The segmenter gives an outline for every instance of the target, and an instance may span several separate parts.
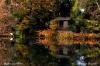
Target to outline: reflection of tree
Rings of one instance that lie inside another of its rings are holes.
[[[3,40],[1,41],[0,39],[0,66],[5,66],[3,65],[7,63],[14,62],[12,60],[14,56],[14,47],[12,46],[10,41],[8,40]]]
[[[32,45],[32,46],[29,46],[29,48],[27,50],[28,51],[28,55],[25,56],[23,56],[23,54],[24,52],[22,52],[22,50],[20,49],[19,50],[21,50],[21,52],[19,51],[21,53],[21,55],[19,54],[18,57],[14,58],[17,59],[17,61],[20,61],[25,64],[25,66],[27,66],[27,65],[36,65],[36,66],[47,66],[49,63],[53,59],[52,56],[51,56],[48,54],[48,50],[47,49],[46,50],[44,46],[39,46],[39,45]],[[21,45],[19,45],[21,47]],[[24,47],[25,45],[23,45]],[[22,47],[23,48],[23,47]],[[24,49],[23,49],[24,50]]]
[[[100,47],[99,45],[92,45],[94,46],[88,45],[81,45],[75,44],[77,45],[73,45],[68,47],[69,51],[68,55],[72,58],[69,59],[75,60],[77,56],[82,55],[86,56],[85,57],[85,61],[88,63],[92,63],[90,64],[95,63],[99,64],[100,59],[99,61],[100,52],[99,49],[100,51],[99,47]],[[74,62],[74,61],[73,60],[73,62]]]
[[[49,54],[49,50],[56,54],[58,46],[57,45],[59,41],[58,38],[58,31],[56,31],[57,25],[58,24],[52,24],[50,28],[52,28],[51,32],[52,31],[53,32],[51,36],[49,38],[53,44],[53,46],[50,46],[50,49],[47,49],[47,46],[43,46],[42,44],[36,44],[33,42],[30,43],[32,44],[29,44],[30,41],[29,41],[31,38],[31,42],[33,39],[37,38],[36,37],[32,35],[32,33],[31,28],[32,30],[35,25],[36,29],[38,27],[40,28],[45,26],[45,21],[48,25],[48,22],[49,20],[58,16],[57,12],[58,10],[57,6],[58,6],[57,2],[54,0],[38,0],[40,1],[34,0],[14,0],[15,2],[11,4],[10,2],[6,5],[10,5],[12,7],[8,7],[13,15],[14,16],[18,18],[20,23],[19,24],[19,28],[17,29],[23,31],[18,33],[22,34],[20,36],[20,38],[18,38],[19,44],[16,45],[17,55],[14,60],[16,61],[20,61],[20,62],[24,63],[24,66],[29,66],[33,65],[40,66],[70,66],[70,63],[75,62],[72,60],[77,58],[75,57],[80,54],[82,54],[86,56],[86,60],[88,58],[96,57],[96,58],[100,55],[99,48],[93,46],[91,50],[90,46],[77,45],[69,46],[68,49],[68,56],[71,57],[67,59],[63,58],[59,59],[54,57]],[[89,2],[89,5],[86,5],[87,11],[84,16],[84,14],[79,15],[80,13],[79,8],[82,7],[82,2],[79,2],[79,0],[76,0],[73,9],[72,8],[73,12],[72,17],[75,17],[75,25],[79,28],[75,30],[78,30],[80,27],[79,33],[82,28],[83,32],[85,28],[88,28],[88,30],[93,29],[95,27],[99,27],[100,25],[94,24],[96,23],[95,21],[90,23],[88,21],[86,17],[86,15],[92,15],[89,19],[95,18],[96,19],[93,19],[98,21],[99,16],[98,13],[100,12],[96,11],[98,10],[94,11],[90,9],[94,6],[93,5],[97,6],[93,3],[95,2]],[[61,7],[60,12],[62,13],[61,16],[65,16],[70,14],[70,5],[64,3],[63,3],[59,5],[61,5]],[[99,31],[99,28],[95,28],[96,29],[95,30]],[[67,11],[66,8],[68,8],[68,14],[66,11]],[[23,37],[24,36],[25,40],[22,39]],[[76,5],[80,4],[79,7]],[[92,14],[91,10],[92,11],[94,12]],[[64,10],[65,12],[63,12],[63,8]],[[81,45],[81,41],[79,41],[80,43]],[[23,43],[27,42],[26,43],[26,44]],[[91,32],[93,31],[88,31]],[[63,40],[62,37],[61,39]],[[91,43],[90,40],[89,42]],[[70,2],[68,3],[70,4]],[[25,35],[23,35],[24,33]]]

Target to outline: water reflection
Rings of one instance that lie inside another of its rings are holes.
[[[86,62],[83,60],[85,59],[84,56],[80,56],[79,59],[76,60],[76,62],[77,66],[86,66]]]
[[[8,39],[1,39],[0,37],[0,66],[4,66],[5,62],[6,63],[12,62],[13,54],[15,53],[13,45],[15,43],[12,42]]]
[[[97,34],[91,33],[76,33],[71,31],[67,31],[63,29],[59,30],[54,29],[53,27],[57,27],[57,25],[53,25],[53,23],[51,29],[43,30],[37,30],[32,32],[32,28],[31,31],[31,33],[29,33],[29,29],[24,31],[21,33],[20,31],[16,31],[16,33],[15,34],[11,33],[4,34],[0,35],[0,53],[1,51],[0,58],[0,65],[8,64],[13,65],[20,64],[24,66],[76,66],[82,66],[91,65],[95,64],[95,66],[99,66],[98,65],[100,61],[99,56],[100,58],[100,41],[97,39],[100,39],[100,37],[97,37]],[[4,60],[4,61],[2,60],[3,58]],[[64,28],[66,28],[65,26]]]
[[[77,38],[75,33],[73,37],[72,36],[72,32],[70,32],[68,33],[59,31],[58,33],[57,30],[55,35],[54,33],[55,33],[54,31],[53,34],[50,34],[49,33],[51,32],[46,33],[42,33],[42,35],[39,35],[39,33],[36,33],[34,34],[35,38],[34,40],[34,38],[30,38],[31,36],[29,35],[27,39],[27,36],[23,38],[14,37],[14,40],[12,41],[9,40],[9,38],[1,38],[0,45],[0,51],[2,54],[0,55],[1,59],[5,59],[4,60],[4,61],[2,60],[1,65],[5,63],[6,62],[12,64],[10,63],[16,64],[18,62],[22,63],[20,64],[26,66],[28,65],[33,66],[31,65],[42,66],[73,66],[75,65],[80,66],[84,65],[82,66],[90,65],[95,63],[95,65],[98,65],[100,60],[99,59],[100,53],[99,49],[100,51],[100,41],[96,40],[96,38],[95,37],[87,38],[88,37],[84,38],[83,36],[83,38],[78,35],[77,34]],[[51,35],[49,37],[48,34]],[[38,35],[35,36],[35,34],[36,34]],[[62,33],[61,34],[61,35],[58,34]],[[46,35],[46,36],[43,35],[47,34]],[[71,38],[70,36],[71,33]],[[11,35],[10,37],[12,38]],[[3,37],[5,37],[4,35]]]
[[[77,65],[78,66],[84,66],[91,65],[92,63],[96,62],[96,65],[100,64],[98,63],[100,60],[96,61],[100,55],[99,52],[100,54],[99,48],[100,50],[100,41],[98,40],[99,38],[98,39],[97,34],[91,33],[76,33],[69,31],[62,31],[56,30],[58,31],[49,29],[47,30],[43,30],[37,31],[38,33],[37,32],[38,36],[37,43],[39,43],[41,45],[47,46],[45,47],[48,48],[49,52],[49,54],[56,58],[61,58],[59,59],[64,58],[71,59],[70,63],[72,64],[71,66]],[[84,55],[85,59],[84,57],[84,60],[81,60],[81,56],[80,56],[78,60],[77,58],[79,55]],[[89,64],[90,62],[91,64]],[[91,61],[92,60],[94,61]]]

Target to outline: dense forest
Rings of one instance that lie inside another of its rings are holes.
[[[83,55],[85,56],[85,60],[86,62],[95,63],[99,64],[100,60],[99,58],[100,56],[100,42],[93,46],[87,45],[86,44],[82,45],[75,44],[67,47],[68,49],[68,58],[58,58],[54,56],[53,56],[49,53],[49,49],[45,46],[44,45],[40,45],[37,43],[36,42],[37,37],[36,32],[37,30],[41,30],[48,29],[48,27],[51,21],[57,17],[69,17],[71,18],[70,23],[72,25],[70,28],[71,31],[78,33],[96,33],[99,38],[100,34],[100,0],[5,0],[5,4],[4,8],[8,14],[9,15],[5,17],[1,19],[0,18],[0,23],[6,22],[10,22],[10,20],[13,20],[14,24],[15,25],[11,25],[11,27],[14,32],[15,39],[16,43],[14,46],[16,52],[14,57],[12,58],[13,62],[19,62],[23,63],[23,66],[60,66],[77,66],[75,60],[77,59],[76,56],[80,56]],[[57,49],[53,48],[51,49],[54,51]],[[89,66],[91,66],[90,64]]]

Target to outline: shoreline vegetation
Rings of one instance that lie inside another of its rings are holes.
[[[0,16],[0,39],[2,40],[1,45],[3,42],[8,45],[7,46],[9,51],[9,47],[11,47],[10,50],[12,49],[13,50],[11,54],[11,60],[7,63],[11,63],[12,64],[18,62],[23,65],[20,66],[78,66],[76,62],[76,60],[86,63],[91,66],[92,63],[96,63],[96,66],[98,66],[100,61],[99,56],[100,58],[100,9],[99,11],[100,0],[37,0],[3,0],[0,3],[2,3],[0,6],[1,11],[0,10],[0,14],[3,16]],[[62,27],[64,21],[68,20],[65,18],[70,18],[67,25],[67,23],[64,23],[64,28],[68,28],[68,30],[65,30],[61,28],[62,29],[58,30],[58,26]],[[5,43],[5,39],[9,39],[10,34],[13,34],[13,37],[8,44],[6,43]],[[59,20],[59,22],[55,22],[57,17],[61,17],[66,20]],[[85,59],[80,61],[80,60],[78,59],[82,56],[86,57],[84,58]],[[3,10],[1,9],[5,10],[6,14],[1,12]],[[57,45],[60,43],[62,45]],[[3,49],[0,49],[1,52],[2,50]],[[41,33],[41,35],[38,34]],[[5,50],[2,51],[6,52],[5,51]],[[57,24],[59,23],[60,25]],[[40,44],[39,42],[40,39]],[[68,45],[71,44],[73,45]],[[50,37],[49,35],[50,33]],[[0,60],[1,62],[1,58]]]

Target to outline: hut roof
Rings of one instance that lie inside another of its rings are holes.
[[[70,17],[57,17],[56,20],[64,20],[65,21],[70,20]]]

